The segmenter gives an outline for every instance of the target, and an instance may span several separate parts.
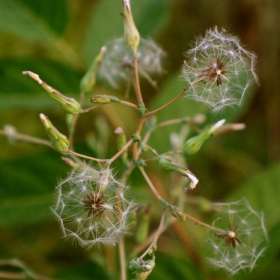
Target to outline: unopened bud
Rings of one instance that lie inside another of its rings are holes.
[[[187,140],[183,147],[183,152],[187,154],[193,154],[197,152],[208,138],[212,137],[224,123],[225,121],[224,119],[217,122],[217,123],[211,126],[202,132],[198,135]]]
[[[118,103],[122,102],[117,97],[109,95],[95,95],[93,96],[92,96],[90,100],[92,103],[99,104],[107,104],[113,102]]]
[[[135,55],[137,52],[137,48],[139,44],[140,40],[140,36],[138,31],[135,25],[132,14],[130,6],[130,1],[128,0],[123,0],[124,12],[120,15],[124,18],[125,24],[125,38],[127,43],[132,49]]]
[[[47,84],[43,81],[40,79],[39,75],[36,74],[30,71],[23,71],[22,73],[29,76],[40,84],[47,92],[50,96],[58,102],[64,111],[70,114],[78,114],[82,111],[79,102],[72,98],[65,96],[55,89]]]
[[[187,188],[185,189],[187,190],[191,190],[195,188],[199,180],[197,178],[189,169],[184,166],[181,165],[175,161],[172,157],[168,156],[160,156],[159,159],[159,165],[165,169],[169,171],[173,171],[178,173],[188,178],[191,182]]]
[[[106,47],[102,47],[99,54],[97,56],[93,61],[89,69],[82,79],[80,84],[81,92],[90,92],[93,90],[96,80],[96,76],[99,68],[101,64],[103,59],[106,52]]]
[[[54,149],[58,151],[58,152],[65,153],[68,151],[69,146],[69,142],[66,136],[60,133],[53,125],[50,121],[45,115],[41,113],[40,116],[42,122],[51,141],[51,143]]]
[[[135,276],[137,280],[143,280],[147,279],[152,270],[155,266],[155,260],[153,259],[146,261],[145,261],[140,258],[136,258],[138,259],[134,259],[129,262],[129,268]]]

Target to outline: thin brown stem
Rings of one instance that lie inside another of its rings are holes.
[[[139,105],[139,103],[143,103],[143,100],[141,92],[139,78],[138,68],[138,64],[137,57],[136,59],[137,54],[135,54],[134,63],[134,72],[135,86],[135,90],[136,96],[138,103]]]
[[[82,113],[86,113],[99,107],[100,107],[100,105],[96,105],[91,107],[83,109],[82,110],[81,114]]]
[[[163,200],[159,193],[157,191],[153,184],[149,178],[143,167],[139,167],[139,169],[147,183],[152,191],[159,201]]]
[[[143,116],[146,118],[149,116],[150,116],[164,109],[173,103],[177,100],[184,94],[187,92],[185,91],[182,92],[170,101],[168,102],[164,105],[150,112],[149,112]]]
[[[201,221],[197,219],[192,216],[185,213],[182,213],[183,216],[190,220],[194,221],[195,223],[200,225],[209,229],[220,233],[224,233],[224,231],[218,228],[212,226]]]
[[[161,217],[159,226],[157,230],[153,240],[150,245],[146,250],[140,257],[141,259],[145,257],[149,252],[155,244],[156,244],[159,237],[162,232],[163,226],[164,225],[165,211],[163,210]]]
[[[110,157],[110,162],[112,162],[118,158],[122,153],[126,151],[126,150],[133,142],[133,140],[131,139],[126,143],[127,144],[120,149],[122,150],[119,150],[111,159]]]
[[[161,127],[177,124],[186,123],[190,123],[190,118],[175,118],[177,119],[172,119],[167,121],[163,121],[163,122],[157,124],[156,127]]]
[[[145,241],[136,247],[133,253],[136,255],[144,250],[148,245],[149,244],[155,239],[155,237],[158,233],[158,229],[156,229]],[[168,227],[168,226],[178,220],[172,216],[168,218],[167,223],[163,224],[159,233],[161,235]]]
[[[47,146],[52,148],[51,142],[43,139],[42,139],[26,135],[22,134],[15,132],[17,133],[9,133],[2,130],[0,130],[0,135],[8,136],[18,139],[16,140],[20,140],[28,142],[34,144],[38,144]]]
[[[122,236],[120,236],[118,245],[119,251],[120,264],[121,270],[121,280],[125,280],[127,279],[126,270],[126,263],[125,248],[124,237]]]
[[[108,105],[106,104],[99,104],[88,108],[82,109],[82,112],[80,113],[86,113],[90,111],[100,107],[101,106]],[[122,104],[133,108],[138,109],[138,106],[135,104],[127,101],[121,100],[120,100],[119,104]],[[109,102],[108,104],[110,104]],[[117,102],[116,104],[118,104]]]
[[[94,161],[101,162],[105,162],[109,160],[107,159],[100,159],[88,156],[81,154],[78,153],[70,150],[67,150],[66,154],[67,152],[68,154],[83,158]]]
[[[135,142],[133,148],[133,159],[136,160],[137,160],[138,156],[139,156],[138,151],[138,142]],[[145,122],[146,118],[142,118],[141,120],[140,118],[139,124],[137,130],[135,134],[136,134],[140,135],[142,128]]]
[[[121,102],[120,103],[124,105],[129,106],[133,108],[138,109],[138,106],[135,104],[127,101],[121,100]]]

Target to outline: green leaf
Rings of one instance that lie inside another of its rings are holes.
[[[34,1],[30,0],[26,1],[14,0],[5,0],[0,2],[0,30],[11,33],[26,39],[42,42],[46,44],[53,43],[64,30],[67,23],[68,13],[67,5],[65,0],[55,1],[46,0]]]

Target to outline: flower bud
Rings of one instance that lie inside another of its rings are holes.
[[[50,86],[40,79],[39,75],[36,74],[30,71],[23,71],[22,73],[29,76],[36,81],[48,92],[49,96],[56,100],[60,105],[64,111],[70,114],[78,114],[82,111],[80,105],[75,99],[65,96],[55,89]]]
[[[135,279],[139,280],[143,280],[147,279],[147,278],[152,271],[152,270],[155,266],[155,260],[153,259],[146,261],[145,261],[140,258],[136,258],[138,259],[134,259],[129,262],[129,269],[132,270],[132,275],[133,273],[136,277]]]
[[[96,76],[99,68],[101,64],[103,59],[106,52],[106,47],[102,47],[99,54],[98,55],[93,61],[89,69],[82,79],[81,82],[80,87],[82,92],[91,92],[95,84],[96,80]]]
[[[212,137],[224,123],[225,121],[226,120],[222,119],[215,124],[211,126],[198,135],[187,140],[183,147],[183,152],[187,154],[193,154],[197,152],[208,138]]]
[[[92,96],[90,100],[92,103],[99,104],[107,104],[113,102],[118,103],[122,102],[117,97],[109,95],[95,95],[93,96]]]
[[[185,189],[187,190],[191,190],[195,188],[199,180],[197,179],[195,175],[190,172],[186,167],[181,165],[175,161],[172,157],[168,156],[160,156],[159,159],[159,165],[165,169],[169,171],[173,171],[178,173],[182,175],[183,176],[188,177],[188,178],[191,182],[187,188]]]
[[[68,151],[69,146],[69,142],[66,136],[60,133],[53,125],[50,121],[45,115],[41,113],[40,116],[42,122],[51,141],[51,143],[54,149],[58,151],[58,152],[65,153]]]
[[[127,43],[132,49],[135,55],[136,55],[138,46],[140,41],[140,36],[138,31],[134,23],[134,22],[130,6],[130,1],[128,0],[123,0],[124,12],[120,15],[124,18],[125,24],[125,38]]]

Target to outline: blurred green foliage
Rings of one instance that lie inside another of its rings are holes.
[[[243,122],[248,126],[245,130],[216,137],[203,146],[199,153],[188,158],[189,165],[201,182],[191,195],[202,196],[215,201],[230,201],[246,197],[255,209],[265,213],[267,227],[270,237],[270,246],[251,275],[239,274],[236,279],[277,279],[280,273],[279,262],[280,209],[278,200],[280,196],[280,167],[279,163],[280,147],[279,72],[280,48],[279,41],[280,15],[280,2],[276,0],[266,1],[233,1],[143,0],[131,0],[132,10],[141,35],[145,38],[153,37],[167,53],[165,68],[167,73],[159,80],[159,93],[143,83],[143,93],[150,109],[157,108],[177,95],[185,86],[178,76],[185,52],[193,38],[212,26],[227,27],[234,33],[253,51],[257,53],[259,59],[258,70],[262,87],[255,88],[242,110],[228,110],[213,116],[205,106],[188,100],[178,102],[158,114],[158,120],[165,120],[171,117],[193,116],[198,113],[207,114],[207,124],[224,118],[229,122]],[[66,132],[65,115],[57,104],[34,82],[21,74],[25,69],[39,74],[41,78],[64,94],[76,98],[79,94],[79,82],[93,59],[105,42],[123,35],[123,23],[120,13],[122,9],[121,0],[75,0],[71,1],[61,0],[0,0],[0,128],[7,124],[15,126],[18,132],[47,139],[38,114],[44,112],[49,116],[61,132]],[[68,169],[60,159],[60,155],[50,149],[21,142],[10,145],[5,137],[0,136],[0,259],[17,258],[39,273],[61,279],[118,279],[113,273],[119,263],[111,256],[115,248],[85,251],[66,241],[62,241],[58,225],[54,220],[49,207],[54,204],[53,192],[57,181],[66,175]],[[169,229],[159,240],[156,267],[148,279],[225,279],[225,273],[207,268],[200,229],[191,223]],[[105,116],[112,130],[118,126],[128,127],[128,136],[135,128],[137,117],[133,111],[110,105],[98,111],[81,117],[75,141],[80,152],[98,154],[85,140],[97,141],[100,129],[95,121],[100,113]],[[141,203],[147,203],[151,198],[142,181],[138,180],[139,174],[135,171],[131,193]],[[151,143],[156,143],[160,152],[169,147],[169,134],[177,128],[160,129],[151,139]],[[102,147],[102,152],[108,148],[108,155],[114,153],[115,138],[111,134],[109,141],[103,141],[109,147]],[[95,92],[113,94],[99,84]],[[182,236],[181,228],[187,228],[188,236]],[[105,262],[101,255],[109,256],[110,263]],[[201,248],[193,252],[193,247]]]

